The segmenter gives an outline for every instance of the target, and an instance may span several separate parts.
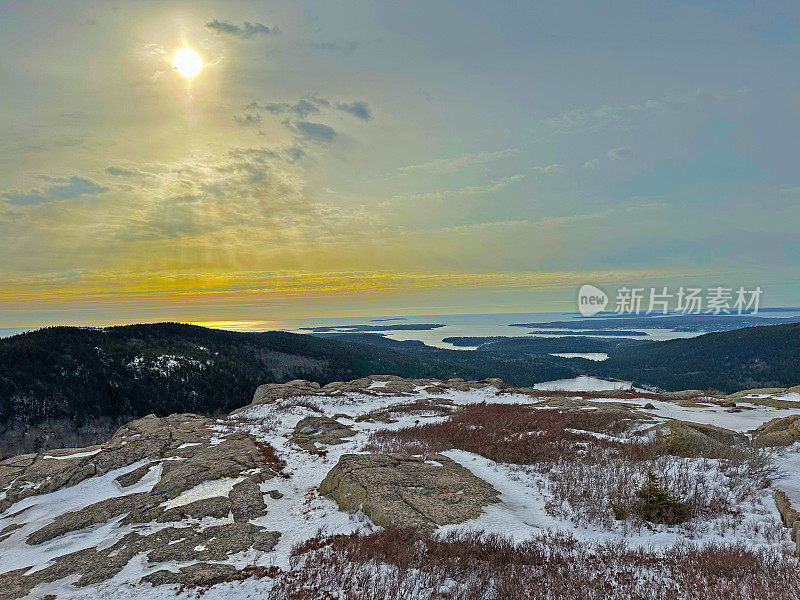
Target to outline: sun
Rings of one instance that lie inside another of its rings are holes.
[[[202,59],[198,53],[189,47],[185,47],[176,51],[173,56],[173,64],[175,69],[183,76],[190,79],[198,75],[203,67],[203,63]]]

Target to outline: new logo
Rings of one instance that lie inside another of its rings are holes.
[[[578,296],[578,309],[582,316],[588,317],[593,316],[605,309],[609,300],[607,295],[604,291],[593,285],[585,284],[579,289]]]

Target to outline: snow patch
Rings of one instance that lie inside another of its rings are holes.
[[[102,448],[98,448],[98,449],[90,451],[74,453],[72,454],[61,456],[45,455],[41,458],[47,459],[66,460],[76,458],[82,458],[96,455],[97,454],[102,451]]]
[[[243,481],[246,477],[238,477],[236,478],[223,478],[209,481],[205,481],[190,489],[185,491],[178,496],[161,504],[165,509],[169,509],[185,505],[196,501],[214,497],[227,497],[235,485]]]

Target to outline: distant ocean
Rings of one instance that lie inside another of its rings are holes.
[[[559,321],[586,320],[580,314],[573,312],[535,312],[529,313],[473,314],[439,315],[390,316],[363,318],[305,319],[286,323],[281,330],[299,333],[313,333],[311,329],[321,327],[335,328],[330,333],[347,333],[352,326],[370,326],[389,327],[393,325],[442,324],[442,327],[421,330],[387,329],[374,332],[398,341],[417,340],[434,347],[465,350],[469,347],[457,347],[442,340],[451,337],[525,337],[534,335],[544,337],[562,337],[566,335],[583,335],[593,337],[604,337],[599,328],[591,333],[566,327],[551,331],[529,327],[510,326],[516,323],[544,324]],[[624,328],[641,335],[617,335],[613,336],[657,341],[693,337],[718,328],[710,327],[702,331],[678,331],[671,329],[652,327],[629,327]],[[762,309],[757,316],[772,320],[779,318],[781,322],[800,322],[800,308],[782,309]],[[736,315],[727,315],[722,318],[735,320],[747,318]],[[597,318],[616,316],[600,314]],[[660,316],[646,317],[655,320]]]
[[[646,327],[642,320],[657,322],[661,315],[619,316],[612,313],[598,315],[592,319],[614,318],[619,324],[615,329],[600,326],[594,327],[589,331],[564,325],[549,329],[543,325],[554,322],[587,322],[586,318],[575,312],[546,312],[442,315],[385,316],[286,320],[277,327],[268,328],[298,333],[311,334],[314,328],[324,328],[323,334],[353,333],[353,327],[376,328],[372,332],[397,341],[418,340],[428,345],[442,348],[468,350],[469,346],[456,346],[442,340],[453,337],[562,337],[566,335],[578,335],[592,337],[614,336],[657,341],[679,338],[694,337],[706,332],[718,330],[717,321],[730,319],[734,322],[755,318],[764,319],[766,325],[778,322],[800,322],[800,308],[767,308],[761,309],[756,317],[731,315],[708,316],[708,326],[703,325],[701,330],[683,327],[678,330],[664,327]],[[7,337],[36,329],[32,328],[0,328],[0,338]],[[442,326],[428,329],[403,329],[402,327],[426,324]],[[742,322],[734,327],[750,326],[753,322]],[[626,320],[636,319],[637,323],[628,325]],[[512,324],[531,324],[525,327],[512,326]],[[618,331],[620,324],[625,331]]]

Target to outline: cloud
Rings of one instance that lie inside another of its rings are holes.
[[[368,104],[364,101],[357,101],[350,103],[337,103],[336,106],[337,109],[348,113],[362,120],[367,121],[371,120],[372,116],[371,110]]]
[[[294,127],[302,133],[305,138],[321,141],[330,142],[336,137],[336,131],[327,125],[305,121],[298,121],[294,123]]]
[[[310,114],[316,113],[320,112],[319,108],[313,103],[313,99],[311,102],[307,100],[301,99],[292,107],[293,112],[294,112],[300,116],[304,117]]]
[[[360,44],[353,41],[342,41],[340,42],[311,42],[311,46],[324,52],[335,54],[350,54],[358,48]]]
[[[319,219],[312,203],[304,198],[302,192],[303,183],[300,171],[291,164],[291,148],[235,147],[222,154],[197,154],[175,162],[155,162],[138,166],[139,172],[149,173],[148,177],[135,180],[135,185],[119,189],[114,202],[114,227],[105,233],[111,244],[181,238],[186,239],[193,236],[224,235],[237,238],[239,230],[256,225],[275,230],[281,221],[288,221],[317,223]],[[103,210],[109,214],[113,208],[107,205]]]
[[[225,21],[220,21],[215,19],[205,24],[206,28],[210,29],[219,34],[228,35],[242,39],[250,39],[257,35],[275,35],[281,32],[277,27],[271,28],[261,23],[252,23],[245,21],[242,27]]]
[[[420,173],[443,174],[455,172],[468,165],[481,164],[486,164],[516,155],[518,151],[514,149],[501,150],[502,151],[467,154],[451,158],[435,159],[425,163],[405,166],[396,170],[401,175]]]
[[[628,146],[610,148],[606,153],[605,158],[611,161],[621,161],[635,156],[635,152]],[[584,168],[593,170],[599,168],[604,161],[600,158],[596,157],[585,162],[582,166]]]
[[[234,115],[234,120],[239,126],[244,127],[256,126],[261,124],[262,120],[261,116],[259,114],[247,113],[243,115]]]
[[[270,102],[263,104],[253,101],[245,107],[245,111],[258,112],[264,111],[276,114],[285,114],[291,112],[303,117],[320,112],[320,106],[329,108],[330,104],[328,100],[316,97],[311,97],[306,99],[299,99],[295,104]]]
[[[42,180],[50,184],[42,188],[33,190],[8,192],[3,194],[9,203],[19,205],[31,205],[75,198],[83,196],[97,195],[109,189],[94,182],[90,179],[78,176],[74,176],[67,178],[42,176]]]
[[[591,169],[595,169],[599,167],[601,162],[599,158],[594,158],[588,161],[587,161],[583,164],[583,168]]]
[[[524,174],[516,174],[478,186],[468,186],[424,193],[398,195],[388,200],[381,203],[381,206],[389,207],[393,205],[406,205],[410,202],[418,201],[429,202],[443,202],[447,200],[472,197],[487,194],[491,194],[506,188],[527,178]]]
[[[639,104],[613,105],[606,104],[592,110],[578,109],[569,110],[550,118],[546,122],[553,131],[564,134],[572,134],[589,131],[595,131],[605,126],[625,121],[636,115],[643,115],[663,108],[663,104],[653,100],[647,100]]]
[[[544,174],[554,174],[559,172],[563,170],[563,166],[559,164],[554,163],[554,164],[534,166],[533,169],[535,171]]]
[[[104,170],[106,174],[117,177],[131,177],[140,173],[135,170],[125,168],[111,165]]]
[[[291,105],[287,103],[276,103],[272,102],[264,104],[260,104],[255,101],[253,101],[245,107],[245,110],[254,111],[265,111],[277,114],[281,114],[291,110]]]
[[[635,156],[633,151],[630,147],[624,146],[610,149],[607,153],[607,158],[614,161],[626,159]]]

